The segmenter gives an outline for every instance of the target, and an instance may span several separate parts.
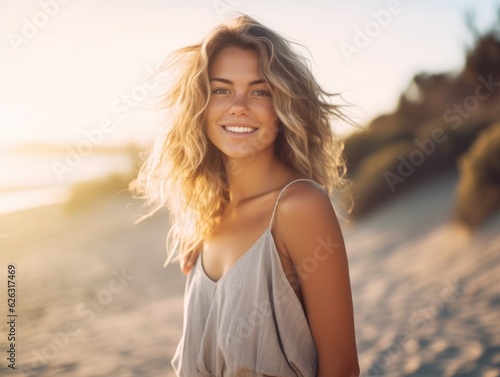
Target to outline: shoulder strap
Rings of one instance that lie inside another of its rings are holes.
[[[273,211],[270,223],[268,228],[271,228],[273,224],[276,210],[279,202],[286,189],[291,185],[296,182],[301,181],[309,181],[313,182],[317,184],[316,182],[310,179],[303,178],[301,179],[297,179],[291,182],[284,186],[279,195],[276,201]]]

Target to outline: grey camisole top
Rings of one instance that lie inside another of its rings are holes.
[[[184,299],[183,333],[171,362],[177,377],[213,376],[218,377],[249,377],[264,376],[297,377],[315,377],[317,372],[317,353],[307,319],[301,304],[285,274],[271,231],[277,206],[287,187],[296,182],[310,179],[297,179],[287,184],[280,193],[275,204],[269,226],[257,240],[217,282],[208,277],[203,268],[200,254],[186,280]]]

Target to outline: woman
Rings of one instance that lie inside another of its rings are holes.
[[[313,77],[304,58],[295,52],[287,40],[248,16],[242,16],[216,27],[202,43],[180,49],[173,56],[168,67],[177,70],[178,75],[166,97],[166,105],[173,118],[163,137],[158,138],[133,187],[154,205],[152,212],[167,206],[171,216],[171,227],[167,237],[168,258],[165,265],[175,257],[181,261],[181,270],[188,275],[185,292],[183,334],[171,363],[178,376],[302,376],[313,377],[358,376],[359,372],[347,258],[341,230],[331,202],[333,191],[346,185],[342,148],[329,126],[331,116],[342,117],[338,107],[328,101],[331,95],[322,90]]]

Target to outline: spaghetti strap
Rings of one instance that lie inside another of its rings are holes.
[[[272,227],[274,220],[276,210],[279,202],[287,187],[296,182],[301,181],[309,181],[313,182],[317,184],[316,182],[310,179],[304,178],[300,178],[302,179],[297,179],[288,183],[288,184],[284,186],[279,195],[276,201],[273,211],[269,226],[268,227],[269,230]]]

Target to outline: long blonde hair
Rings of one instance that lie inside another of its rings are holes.
[[[200,43],[182,48],[174,52],[164,65],[165,69],[177,74],[163,102],[171,116],[161,135],[156,138],[153,146],[139,172],[136,180],[131,183],[130,187],[136,196],[145,200],[152,210],[142,218],[150,216],[161,208],[167,208],[170,215],[170,227],[166,240],[168,256],[164,266],[168,265],[170,261],[202,247],[203,242],[211,233],[224,204],[229,203],[227,174],[220,152],[207,137],[205,130],[205,112],[210,96],[209,65],[213,58],[225,47],[234,46],[258,51],[261,77],[270,85],[273,104],[280,121],[280,130],[275,141],[275,153],[279,159],[307,177],[319,183],[333,199],[334,192],[347,187],[350,182],[345,178],[346,166],[343,154],[343,145],[330,128],[330,118],[347,119],[340,110],[340,105],[333,105],[330,98],[336,95],[323,90],[313,76],[305,58],[293,50],[291,42],[250,17],[243,15],[219,25]]]

